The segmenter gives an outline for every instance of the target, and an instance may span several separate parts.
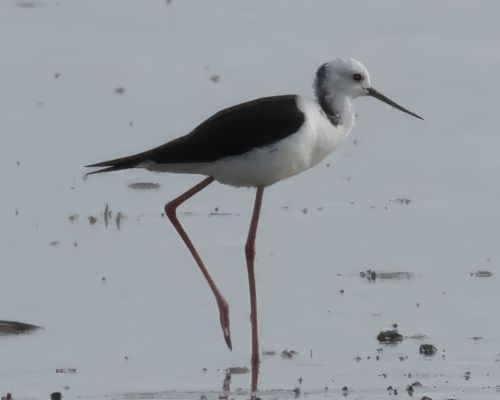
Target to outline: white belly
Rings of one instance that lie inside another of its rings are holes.
[[[161,166],[150,163],[142,166],[148,170],[183,173],[197,173],[213,177],[218,182],[237,187],[246,187],[269,186],[281,180],[302,172],[318,164],[338,146],[342,140],[351,130],[353,123],[353,117],[348,121],[335,127],[328,120],[316,102],[300,99],[298,105],[306,117],[305,122],[300,130],[284,139],[265,147],[255,149],[242,155],[227,157],[208,163],[172,164]]]
[[[298,132],[278,142],[266,147],[255,149],[243,155],[223,158],[207,166],[206,174],[211,176],[221,183],[227,184],[238,187],[268,186],[284,179],[302,172],[318,164],[336,148],[352,128],[352,123],[345,125],[333,126],[324,115],[317,104],[313,102],[302,101],[299,106],[306,116],[306,121]]]

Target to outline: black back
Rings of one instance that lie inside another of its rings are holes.
[[[89,167],[112,167],[97,172],[101,172],[120,169],[131,168],[144,161],[151,161],[162,164],[210,162],[224,157],[241,155],[253,149],[269,145],[298,131],[305,119],[304,114],[297,108],[297,95],[283,95],[263,98],[241,104],[222,110],[205,121],[188,134],[151,150],[131,156],[91,165]]]

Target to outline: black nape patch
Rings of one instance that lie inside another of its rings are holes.
[[[325,85],[327,78],[327,70],[328,62],[319,67],[316,74],[316,78],[314,84],[314,89],[318,102],[326,116],[333,125],[337,127],[340,122],[340,113],[336,110],[334,110],[332,105],[328,102],[327,97],[328,92],[325,87]]]

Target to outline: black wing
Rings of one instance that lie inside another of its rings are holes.
[[[86,167],[109,167],[92,173],[104,172],[132,168],[143,162],[150,161],[162,164],[210,162],[224,157],[240,155],[256,148],[267,146],[296,132],[304,122],[306,116],[297,108],[297,95],[283,95],[278,96],[262,98],[234,106],[220,111],[202,123],[190,133],[151,150],[131,156],[90,165]]]

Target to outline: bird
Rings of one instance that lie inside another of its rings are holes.
[[[215,181],[235,187],[256,188],[254,204],[245,249],[250,296],[251,344],[251,398],[256,400],[260,365],[255,272],[255,243],[264,190],[271,185],[305,171],[317,165],[338,147],[354,127],[355,115],[352,100],[359,97],[367,96],[375,98],[405,113],[422,120],[420,116],[401,106],[378,91],[372,86],[367,68],[360,62],[351,58],[337,58],[322,65],[317,69],[313,83],[313,96],[309,97],[293,94],[279,95],[259,98],[224,109],[211,116],[188,133],[155,148],[129,156],[92,164],[85,167],[99,169],[86,174],[89,175],[134,168],[140,168],[157,172],[198,174],[205,176],[203,180],[165,205],[164,212],[188,248],[212,291],[218,306],[220,323],[225,341],[230,351],[232,347],[230,329],[229,306],[176,215],[176,208]]]

